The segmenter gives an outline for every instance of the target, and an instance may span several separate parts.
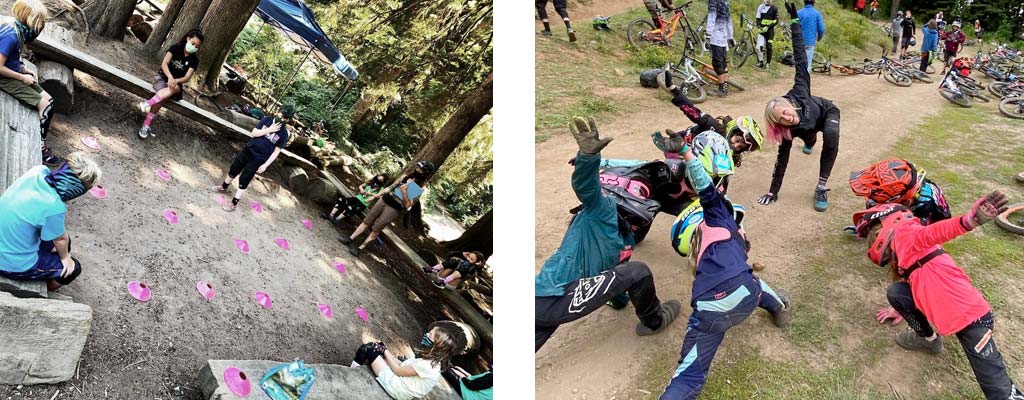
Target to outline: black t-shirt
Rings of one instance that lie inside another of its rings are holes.
[[[916,25],[913,19],[905,19],[901,22],[902,30],[903,28],[902,35],[905,38],[909,38],[914,36],[916,28]]]
[[[246,148],[259,162],[263,162],[269,159],[275,148],[285,148],[289,138],[289,134],[283,121],[279,130],[266,135],[253,138],[247,143]],[[266,116],[257,123],[256,129],[261,129],[273,124],[275,118],[270,116]]]
[[[182,78],[187,74],[189,69],[193,69],[194,70],[198,68],[199,60],[196,54],[186,54],[182,45],[175,44],[169,48],[167,52],[171,54],[172,58],[168,64],[168,68],[174,80]],[[161,67],[159,74],[167,79]]]

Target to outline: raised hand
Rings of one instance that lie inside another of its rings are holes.
[[[591,155],[597,154],[612,141],[612,138],[600,138],[595,120],[590,116],[586,121],[581,117],[577,116],[569,126],[570,130],[574,137],[578,145],[580,152]]]
[[[762,205],[769,205],[777,201],[778,199],[778,195],[771,193],[767,193],[761,197],[756,201]]]
[[[1007,209],[1007,204],[1009,200],[1007,195],[997,190],[990,193],[976,201],[966,216],[969,223],[972,229],[984,224],[990,221]]]

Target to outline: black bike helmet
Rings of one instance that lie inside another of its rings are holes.
[[[436,169],[435,165],[432,162],[428,161],[421,161],[416,163],[416,168],[422,169],[427,175],[428,175],[432,174]]]

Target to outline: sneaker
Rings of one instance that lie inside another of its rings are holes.
[[[809,155],[812,153],[813,149],[813,147],[805,145],[802,148],[802,152],[805,154]]]
[[[443,279],[437,279],[433,280],[433,285],[438,288],[444,289],[446,287],[445,283]]]
[[[150,136],[151,128],[150,126],[144,126],[146,125],[142,126],[138,132],[139,137],[144,139],[149,137]]]
[[[549,30],[543,30],[543,31],[539,33],[543,36],[549,37],[553,36],[552,32]]]
[[[569,40],[572,43],[576,42],[577,40],[576,32],[570,29],[568,32]]]
[[[792,310],[789,293],[780,289],[776,289],[775,292],[777,296],[781,299],[784,306],[783,309],[776,313],[771,315],[773,324],[780,328],[784,328],[789,325],[792,317]]]
[[[361,251],[361,249],[355,246],[353,246],[348,249],[350,253],[351,254],[356,257],[357,257],[360,255]]]
[[[827,210],[828,206],[827,192],[831,190],[829,189],[816,188],[814,195],[814,209],[819,212],[823,212]]]
[[[237,205],[231,202],[230,202],[222,206],[222,211],[223,210],[227,212],[233,212],[237,209]]]
[[[652,329],[646,326],[642,322],[638,322],[636,326],[636,332],[638,336],[646,336],[654,334],[663,330],[674,320],[681,310],[681,303],[677,300],[672,300],[662,304],[661,307],[660,312],[662,319],[662,324],[656,329]]]
[[[756,68],[764,69],[766,68],[766,64],[763,62],[758,62],[756,66],[758,67]]]
[[[43,146],[41,150],[42,160],[43,164],[47,166],[57,166],[64,162],[62,158],[54,154],[50,148]]]
[[[896,334],[895,341],[901,348],[912,351],[919,351],[932,354],[939,354],[943,351],[942,339],[938,336],[933,340],[928,340],[925,338],[920,336],[910,328]]]
[[[137,104],[137,108],[143,113],[149,113],[151,109],[151,106],[145,101],[144,101]]]
[[[215,193],[226,193],[227,189],[223,187],[224,186],[218,184],[211,187],[210,190]]]
[[[352,239],[348,238],[350,237],[343,236],[338,238],[339,242],[340,242],[343,244],[347,245],[352,243]]]
[[[721,96],[723,97],[727,97],[728,93],[728,85],[725,83],[723,83],[719,85],[719,91]]]

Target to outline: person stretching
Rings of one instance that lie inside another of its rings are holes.
[[[215,193],[226,193],[235,178],[239,178],[238,188],[230,202],[221,208],[225,211],[232,212],[236,210],[238,203],[254,177],[258,174],[262,174],[276,159],[288,141],[289,133],[286,128],[286,124],[290,122],[294,116],[294,105],[286,104],[282,108],[278,118],[268,116],[263,118],[251,132],[252,138],[235,158],[229,169],[227,176],[221,184],[211,187]]]
[[[692,284],[691,303],[692,308],[680,354],[679,364],[660,400],[695,400],[704,386],[713,359],[728,329],[741,323],[759,307],[768,311],[775,325],[783,329],[791,319],[791,305],[788,294],[780,290],[776,292],[762,280],[756,277],[747,261],[747,243],[743,232],[734,218],[734,207],[711,183],[711,178],[698,158],[699,153],[710,150],[694,146],[683,154],[687,176],[698,193],[704,219],[692,236],[690,258],[690,265],[695,276]]]
[[[553,0],[555,9],[557,13],[562,19],[566,27],[570,43],[571,42],[576,42],[577,38],[575,32],[571,26],[569,15],[567,11],[567,0]],[[544,27],[542,34],[545,36],[551,36],[552,34],[549,23],[548,15],[546,11],[547,3],[551,0],[536,0],[535,4],[538,15],[540,17]]]
[[[908,329],[895,335],[896,344],[907,350],[936,354],[943,352],[942,336],[956,335],[985,397],[990,400],[1023,400],[1024,395],[1010,378],[993,336],[994,322],[991,307],[980,292],[974,287],[962,268],[943,250],[942,245],[990,221],[1007,209],[1008,197],[1000,191],[994,191],[977,200],[966,214],[925,225],[904,206],[897,204],[884,204],[853,214],[859,236],[867,238],[867,255],[874,264],[889,268],[894,282],[888,287],[886,296],[891,308],[879,310],[875,317],[881,324],[892,319],[894,326],[901,319],[907,321]]]
[[[173,100],[182,100],[183,84],[187,83],[192,77],[199,64],[197,53],[204,39],[203,33],[196,28],[187,32],[177,44],[171,46],[164,55],[160,70],[154,78],[153,88],[157,93],[147,101],[138,103],[138,109],[146,115],[143,124],[138,133],[139,137],[144,139],[150,136],[157,136],[151,132],[151,123],[160,110],[164,101],[168,99]]]
[[[559,247],[544,263],[535,280],[535,352],[539,350],[561,325],[584,317],[597,310],[614,297],[626,292],[640,322],[636,326],[636,333],[641,336],[650,335],[661,331],[675,319],[682,305],[677,299],[662,304],[657,296],[652,274],[647,264],[629,260],[634,240],[630,225],[618,217],[616,201],[603,195],[599,179],[600,152],[613,139],[600,137],[594,119],[589,117],[589,123],[581,117],[576,117],[570,127],[579,149],[575,159],[571,187],[583,206],[572,221]]]
[[[820,158],[819,177],[814,193],[814,209],[822,213],[828,209],[827,189],[826,185],[838,152],[840,129],[840,109],[827,99],[811,95],[810,76],[808,69],[795,68],[795,80],[793,88],[784,96],[771,98],[767,104],[765,112],[768,127],[766,136],[770,142],[780,143],[771,184],[768,193],[759,198],[758,202],[763,205],[769,205],[778,200],[778,195],[787,167],[794,138],[800,138],[804,143],[803,150],[804,154],[810,154],[817,140],[817,133],[822,131],[823,146]],[[807,55],[804,51],[803,36],[795,7],[792,3],[785,3],[791,19],[793,51],[797,66],[802,66]]]
[[[349,237],[343,236],[339,238],[340,242],[349,246],[349,253],[357,257],[366,246],[377,238],[385,227],[415,205],[422,194],[427,180],[437,169],[431,161],[421,161],[416,163],[412,173],[408,175],[397,184],[381,191],[372,197],[370,201],[376,201],[362,222]],[[371,232],[363,242],[357,246],[351,244],[369,228]]]

